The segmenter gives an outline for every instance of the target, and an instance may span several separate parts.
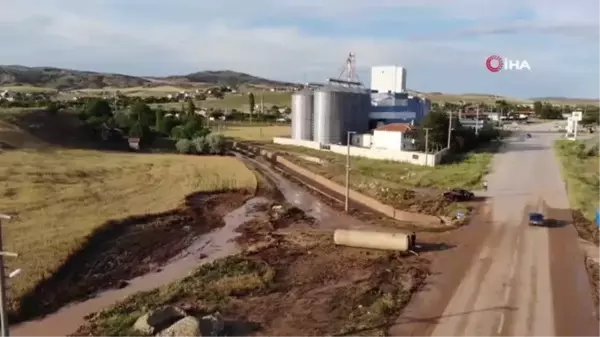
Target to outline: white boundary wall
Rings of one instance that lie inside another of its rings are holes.
[[[443,156],[447,150],[445,149],[434,154],[426,154],[421,152],[380,149],[366,148],[350,146],[350,156],[363,157],[372,159],[387,160],[401,162],[405,162],[417,165],[426,166],[435,166],[439,164]],[[309,148],[317,150],[328,151],[344,155],[347,153],[347,147],[343,145],[323,144],[314,141],[298,140],[280,137],[275,137],[272,141],[276,144],[298,146]],[[325,149],[329,146],[329,150]]]

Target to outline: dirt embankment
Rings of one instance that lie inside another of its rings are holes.
[[[330,232],[312,229],[312,220],[296,208],[276,205],[268,205],[267,216],[245,224],[238,230],[243,234],[236,240],[244,249],[244,253],[202,266],[191,276],[177,284],[148,293],[139,294],[115,307],[96,316],[85,326],[80,328],[76,335],[131,335],[131,327],[141,312],[167,305],[176,305],[191,315],[200,316],[218,311],[225,319],[226,335],[382,335],[411,296],[422,284],[427,274],[428,261],[419,257],[393,252],[366,250],[335,246]]]
[[[69,302],[92,296],[98,291],[127,285],[126,280],[148,273],[178,254],[200,235],[223,225],[223,216],[241,205],[248,196],[246,192],[221,192],[219,193],[198,193],[187,196],[184,205],[178,209],[158,214],[150,214],[130,217],[125,219],[110,221],[90,237],[86,245],[74,254],[57,272],[42,282],[19,302],[14,305],[11,320],[14,323],[53,312]]]
[[[589,242],[598,247],[600,242],[600,230],[596,225],[596,224],[586,218],[579,210],[572,211],[573,220],[573,224],[578,233],[579,237]],[[588,256],[589,252],[586,250],[593,249],[593,246],[586,247],[584,244],[585,261],[586,267],[592,288],[596,307],[600,306],[600,283],[599,279],[600,275],[599,270],[599,264],[590,256]],[[596,316],[600,319],[600,314]]]
[[[584,215],[578,210],[572,212],[573,219],[573,223],[580,237],[598,246],[600,243],[600,229],[591,221],[584,217]]]
[[[585,263],[592,288],[594,299],[594,303],[596,303],[596,316],[600,321],[600,264],[595,263],[590,259],[586,259]]]

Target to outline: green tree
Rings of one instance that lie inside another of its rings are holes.
[[[207,137],[195,137],[192,142],[195,148],[197,154],[208,154],[210,151],[210,145],[207,139]]]
[[[425,129],[429,128],[428,137],[428,145],[429,149],[441,149],[446,147],[448,134],[449,118],[446,113],[439,111],[432,111],[426,115],[421,124],[421,127],[419,133],[419,141],[420,147],[423,151],[425,148],[425,141],[426,133]]]
[[[130,128],[134,122],[126,112],[125,112],[120,111],[115,113],[114,118],[115,125],[119,128],[124,129]]]
[[[161,108],[158,108],[156,109],[155,110],[155,129],[162,132],[161,127],[162,129],[164,116],[165,115],[165,111]]]
[[[541,117],[543,112],[543,105],[541,101],[535,101],[533,105],[534,112],[537,116]]]
[[[146,103],[142,102],[135,102],[131,107],[130,112],[131,110],[130,117],[132,120],[137,121],[143,126],[148,127],[151,125],[155,125],[156,121],[156,115],[152,110]]]
[[[194,103],[193,100],[189,99],[187,102],[187,110],[186,112],[188,116],[194,116],[196,108]]]
[[[50,115],[56,115],[59,111],[61,107],[60,106],[57,102],[51,101],[53,102],[49,102],[46,108],[46,113],[48,113]]]
[[[248,98],[249,110],[250,114],[252,114],[254,113],[255,105],[255,97],[253,93],[252,92],[248,94]]]
[[[209,150],[211,154],[215,154],[219,155],[225,153],[225,137],[220,134],[210,134],[206,136],[206,141],[208,144]]]
[[[112,117],[112,110],[110,104],[107,100],[101,99],[93,99],[88,101],[85,106],[83,111],[86,117],[96,117],[105,120]]]
[[[162,119],[160,127],[158,131],[159,131],[167,135],[172,135],[172,130],[177,126],[181,125],[181,121],[178,119],[172,116],[166,116]]]
[[[176,142],[175,146],[179,153],[186,154],[192,153],[194,150],[193,142],[188,139],[181,139]]]

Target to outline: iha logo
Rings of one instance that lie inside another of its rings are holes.
[[[485,64],[487,68],[490,72],[498,72],[502,70],[521,70],[523,69],[532,70],[527,60],[513,60],[501,57],[497,55],[492,55],[487,58]]]

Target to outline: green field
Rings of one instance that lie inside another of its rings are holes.
[[[40,87],[25,85],[21,85],[23,86],[0,86],[0,91],[4,91],[6,90],[15,92],[30,93],[54,93],[58,90],[52,88]]]
[[[595,216],[595,211],[599,204],[600,177],[598,169],[600,164],[598,154],[597,137],[589,141],[578,141],[560,140],[555,143],[555,150],[562,164],[562,173],[567,185],[568,192],[571,206],[574,210],[580,210],[588,220],[593,221]]]
[[[232,109],[243,111],[249,111],[248,97],[247,94],[228,94],[222,99],[216,99],[212,98],[202,101],[194,101],[195,106],[198,108],[209,108]],[[262,97],[265,109],[267,109],[274,105],[280,107],[290,106],[291,102],[291,93],[287,92],[266,92],[262,93],[259,92],[255,93],[255,103],[260,106]],[[161,107],[164,109],[180,109],[182,105],[181,101],[174,103],[151,104],[152,107]]]
[[[468,154],[459,161],[433,167],[421,166],[405,163],[356,157],[351,157],[350,188],[370,196],[399,209],[408,209],[418,212],[435,215],[453,215],[464,206],[457,204],[440,204],[438,197],[442,189],[453,188],[479,189],[483,177],[488,173],[493,153],[489,152],[481,152]],[[346,156],[325,151],[319,151],[301,147],[265,143],[260,145],[268,150],[277,151],[282,156],[298,165],[327,178],[341,185],[345,185],[345,172]],[[302,156],[308,156],[321,159],[321,164]],[[409,190],[417,191],[418,195]]]

